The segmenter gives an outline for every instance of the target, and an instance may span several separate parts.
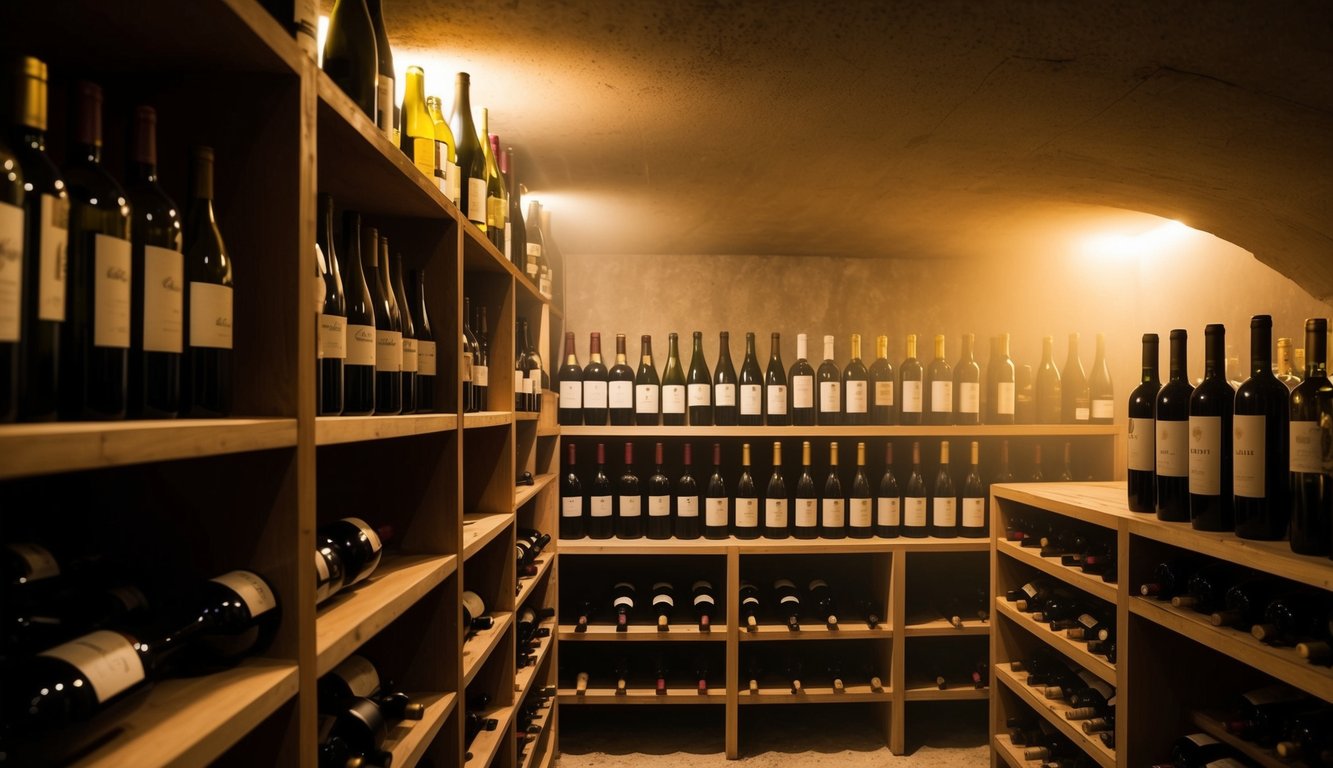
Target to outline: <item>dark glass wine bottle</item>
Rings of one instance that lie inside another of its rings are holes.
[[[479,301],[473,314],[476,325],[472,327],[473,347],[473,358],[471,368],[473,400],[475,411],[490,411],[489,388],[489,332],[487,307]]]
[[[799,539],[818,539],[820,521],[819,500],[811,471],[812,461],[810,441],[802,441],[802,472],[798,479],[795,490],[792,513],[792,535]]]
[[[757,361],[755,338],[754,332],[746,332],[746,351],[737,381],[738,413],[738,424],[742,426],[762,426],[764,422],[764,378]]]
[[[816,373],[816,381],[818,388],[816,393],[817,423],[822,426],[837,425],[842,421],[842,406],[841,375],[834,358],[834,336],[826,334],[823,338],[823,359]]]
[[[576,443],[566,443],[566,464],[561,483],[561,512],[559,534],[561,539],[579,539],[584,537],[587,514],[585,497],[583,493],[582,482],[578,474]]]
[[[952,369],[945,357],[945,336],[939,333],[934,340],[934,357],[927,367],[923,389],[925,401],[924,408],[926,423],[932,425],[947,425],[953,422],[953,376]]]
[[[615,583],[612,589],[612,609],[616,617],[616,632],[627,632],[632,612],[636,604],[636,590],[633,584],[625,581]]]
[[[618,539],[635,539],[643,537],[643,494],[640,480],[634,468],[633,453],[633,443],[627,441],[625,445],[624,460],[624,471],[619,480],[617,491],[615,532]]]
[[[605,445],[598,442],[596,451],[597,463],[596,472],[588,488],[587,501],[586,529],[588,537],[595,539],[608,539],[613,537],[615,525],[612,483],[606,471]]]
[[[317,527],[315,537],[317,549],[329,549],[335,554],[344,571],[343,588],[362,582],[371,575],[381,562],[383,551],[383,544],[377,531],[360,518],[349,517],[322,524]]]
[[[1302,373],[1303,379],[1290,394],[1290,444],[1289,448],[1291,504],[1290,545],[1293,552],[1308,555],[1329,555],[1333,523],[1333,490],[1322,463],[1326,449],[1320,424],[1318,393],[1329,389],[1331,385],[1327,373],[1328,320],[1324,318],[1307,319],[1305,326],[1306,365]]]
[[[683,460],[682,475],[676,482],[673,496],[675,532],[676,538],[690,540],[700,538],[700,496],[698,484],[692,473],[692,444],[686,443],[683,449]]]
[[[1036,395],[1034,383],[1034,374],[1031,366],[1025,364],[1015,370],[1015,405],[1014,424],[1033,424],[1038,423],[1036,412]]]
[[[789,402],[790,424],[797,426],[810,426],[816,424],[815,395],[814,381],[815,371],[808,361],[808,343],[806,333],[797,334],[797,358],[790,370],[788,377],[790,392]]]
[[[819,530],[821,538],[836,539],[846,537],[846,498],[843,492],[839,473],[838,444],[835,440],[829,447],[829,469],[820,497],[820,523]],[[830,337],[825,337],[827,346]]]
[[[987,498],[987,491],[983,486],[980,476],[979,461],[979,443],[973,440],[970,445],[970,460],[968,473],[963,483],[960,496],[959,525],[958,532],[960,536],[968,538],[985,538],[989,536],[989,522]]]
[[[418,368],[417,373],[416,404],[418,413],[431,413],[435,411],[435,384],[438,367],[438,356],[435,338],[426,305],[425,287],[426,281],[424,269],[416,269],[409,273],[409,300],[413,306],[413,316],[416,324]]]
[[[654,366],[650,334],[641,336],[641,352],[639,365],[634,378],[634,423],[640,426],[657,426],[661,418],[661,386],[658,374]]]
[[[1028,482],[1045,482],[1047,479],[1043,470],[1042,447],[1039,443],[1033,446],[1033,462],[1030,477],[1029,475]]]
[[[465,295],[460,342],[460,365],[459,376],[462,394],[462,409],[465,413],[479,410],[477,393],[474,384],[474,374],[477,355],[477,343],[470,326],[471,318],[471,299]],[[517,377],[518,363],[515,364],[516,376],[514,386],[515,399],[514,410],[523,412],[527,407],[527,400],[524,391],[525,380],[520,382]],[[524,351],[516,341],[517,354],[521,357]]]
[[[729,333],[722,330],[719,334],[719,356],[714,372],[712,385],[713,423],[720,426],[734,426],[738,423],[737,386],[737,375],[731,358],[729,346]]]
[[[316,413],[320,416],[340,415],[343,411],[344,365],[347,354],[347,304],[340,273],[333,226],[334,210],[332,196],[320,193],[318,202],[319,216],[316,234],[316,254],[322,300],[318,308],[316,348],[317,365],[316,369],[317,383]]]
[[[1006,333],[996,337],[994,350],[987,371],[987,411],[986,424],[1014,424],[1016,415],[1016,372],[1014,363],[1010,356],[1010,336]]]
[[[608,418],[608,371],[602,359],[600,332],[592,332],[590,335],[589,362],[582,372],[583,399],[583,424],[598,426],[606,425]]]
[[[773,471],[765,491],[763,534],[766,539],[783,539],[788,537],[790,524],[789,515],[789,501],[782,471],[782,454],[780,441],[773,441]]]
[[[772,333],[770,343],[770,358],[766,370],[764,383],[765,393],[765,423],[771,426],[784,426],[791,424],[791,415],[789,409],[787,373],[781,358],[781,339],[779,333]]]
[[[1255,315],[1251,322],[1251,376],[1237,389],[1234,412],[1233,475],[1235,532],[1241,539],[1280,540],[1286,536],[1290,514],[1288,502],[1289,467],[1288,463],[1290,406],[1288,388],[1274,376],[1271,366],[1272,344],[1272,318],[1267,315]]]
[[[634,381],[636,373],[627,365],[626,340],[625,334],[616,334],[615,340],[616,344],[615,361],[608,373],[607,393],[609,420],[610,424],[616,426],[627,426],[634,423],[635,403]]]
[[[962,353],[958,362],[954,369],[953,392],[953,423],[961,425],[975,425],[980,424],[981,371],[974,354],[975,334],[967,333],[962,336]]]
[[[760,534],[759,501],[757,488],[751,473],[751,444],[747,442],[742,444],[742,460],[740,474],[738,478],[734,498],[734,519],[733,532],[738,539],[757,539]]]
[[[508,209],[505,256],[523,273],[526,269],[527,226],[524,220],[521,196],[523,187],[518,181],[513,147],[507,147],[504,155],[505,163],[505,173],[508,185]],[[537,221],[532,226],[537,227]]]
[[[931,496],[931,535],[940,538],[952,538],[958,536],[958,521],[957,498],[950,470],[949,441],[941,441],[939,469]]]
[[[912,442],[912,469],[904,489],[901,507],[902,511],[901,535],[905,537],[922,538],[930,535],[930,518],[928,514],[928,500],[920,463],[920,443]]]
[[[183,316],[186,322],[185,353],[182,370],[182,415],[195,417],[219,417],[231,415],[233,394],[233,289],[232,260],[220,233],[213,207],[214,152],[210,147],[197,147],[194,151],[192,194],[186,220],[184,243],[186,290],[183,307]]]
[[[1063,400],[1063,390],[1060,375],[1053,361],[1053,336],[1044,336],[1042,343],[1042,360],[1035,374],[1034,396],[1035,412],[1035,424],[1061,424]]]
[[[519,331],[516,340],[521,342],[523,349],[520,365],[520,370],[523,375],[522,385],[525,395],[525,405],[524,410],[535,413],[539,411],[542,394],[542,374],[539,361],[534,357],[531,339],[531,327],[526,318],[520,318],[518,327]]]
[[[800,631],[801,602],[799,593],[794,583],[790,579],[778,578],[773,583],[774,602],[778,610],[778,614],[790,631]]]
[[[716,609],[717,603],[716,593],[712,583],[704,578],[696,581],[691,585],[691,601],[695,613],[697,626],[700,632],[707,633],[711,630],[713,613]]]
[[[156,112],[152,107],[140,106],[135,109],[134,142],[127,174],[127,195],[131,209],[132,279],[131,292],[131,341],[128,380],[128,413],[134,417],[171,418],[179,413],[181,355],[183,344],[183,318],[184,263],[181,251],[182,224],[179,207],[161,190],[157,170]],[[336,271],[331,276],[324,274],[326,286],[336,280],[336,308],[341,308],[342,294]],[[341,363],[339,359],[335,385],[341,410]],[[317,237],[329,238],[322,228]],[[325,305],[331,300],[326,290]]]
[[[1079,333],[1071,333],[1069,337],[1069,347],[1065,365],[1061,378],[1061,422],[1068,424],[1087,424],[1091,417],[1091,400],[1088,380],[1080,360],[1078,348]]]
[[[851,357],[842,374],[843,413],[842,422],[848,425],[864,425],[869,423],[869,374],[861,358],[861,338],[859,334],[851,334]]]
[[[672,516],[671,512],[672,496],[672,485],[664,470],[664,443],[656,442],[654,455],[655,465],[654,471],[647,481],[647,512],[645,524],[647,538],[658,540],[672,538]]]
[[[1114,393],[1109,368],[1106,358],[1104,334],[1098,333],[1096,339],[1096,352],[1088,383],[1091,413],[1090,422],[1094,424],[1114,424]]]
[[[542,265],[545,263],[545,243],[544,234],[540,225],[542,214],[542,207],[539,201],[534,200],[529,202],[529,206],[526,221],[530,223],[526,229],[527,236],[526,253],[524,264],[524,273],[534,286],[539,286]]]
[[[480,109],[481,121],[478,127],[479,139],[485,160],[487,185],[486,190],[486,234],[489,241],[502,255],[504,246],[504,221],[508,210],[505,185],[501,175],[497,158],[498,137],[489,133],[489,109],[483,105]]]
[[[857,463],[846,505],[847,535],[852,538],[869,538],[874,535],[875,525],[874,504],[868,479],[865,472],[866,460],[866,443],[857,442]]]
[[[1174,522],[1189,521],[1189,464],[1188,459],[1189,437],[1188,407],[1193,388],[1188,379],[1187,360],[1187,332],[1183,329],[1173,329],[1170,334],[1170,379],[1158,394],[1155,407],[1156,425],[1156,511],[1158,519]]]
[[[4,270],[0,275],[0,423],[11,422],[17,418],[21,338],[22,292],[22,273],[24,268],[33,269],[24,253],[25,222],[23,209],[25,197],[23,168],[0,134],[0,169],[5,170],[0,176],[0,270]]]
[[[924,399],[923,391],[925,375],[923,366],[917,358],[917,338],[915,334],[908,334],[906,338],[906,357],[899,367],[898,376],[897,395],[899,414],[899,423],[906,426],[920,425],[924,423],[923,409]]]
[[[668,582],[663,581],[653,583],[651,602],[656,617],[657,631],[669,631],[670,617],[675,607],[674,587]]]
[[[901,492],[893,468],[893,441],[886,441],[885,447],[884,471],[881,479],[876,504],[876,536],[883,538],[898,538],[901,521]]]
[[[1232,452],[1232,411],[1234,403],[1234,392],[1225,377],[1225,327],[1220,324],[1208,324],[1205,329],[1205,363],[1203,380],[1190,396],[1188,406],[1188,498],[1189,516],[1195,530],[1228,531],[1233,529],[1231,476]]]
[[[712,381],[703,351],[702,332],[696,330],[693,334],[692,358],[685,381],[687,392],[688,413],[690,426],[710,426],[713,422]]]
[[[677,333],[669,333],[668,357],[662,374],[661,399],[662,424],[666,426],[684,426],[686,422],[686,378],[680,362],[678,338]]]
[[[713,471],[709,479],[706,491],[703,535],[710,539],[724,539],[729,535],[731,518],[729,504],[729,494],[722,474],[721,443],[713,443]]]
[[[391,266],[392,291],[399,314],[402,331],[401,414],[409,414],[417,411],[417,379],[419,367],[419,355],[415,320],[412,315],[403,278],[403,256],[401,252],[391,257],[385,252]]]
[[[485,234],[487,217],[487,171],[485,154],[475,126],[470,99],[470,75],[460,71],[456,76],[455,96],[448,122],[451,130],[458,144],[456,152],[460,171],[460,210],[467,219]],[[528,234],[532,238],[533,227]]]
[[[895,396],[896,381],[894,368],[888,359],[888,335],[878,335],[876,339],[876,358],[870,367],[868,373],[869,381],[868,386],[870,402],[870,414],[869,423],[876,425],[891,425],[896,423],[897,419]]]
[[[758,616],[761,605],[759,589],[752,583],[742,580],[738,594],[742,624],[748,632],[756,632],[758,625]]]
[[[348,415],[369,415],[375,411],[376,334],[375,301],[366,278],[362,255],[361,215],[353,211],[345,211],[343,215],[343,240],[339,252],[347,278],[345,294],[347,315],[346,338],[347,349],[343,370],[343,414]]]
[[[1142,336],[1142,373],[1139,385],[1131,392],[1128,405],[1127,464],[1128,507],[1132,512],[1154,512],[1156,503],[1156,403],[1160,388],[1158,373],[1158,334],[1148,333]]]
[[[336,0],[329,19],[329,26],[323,49],[322,69],[330,78],[362,111],[373,122],[377,117],[379,82],[378,54],[375,29],[365,0]]]
[[[565,363],[558,371],[559,391],[558,423],[562,426],[575,426],[583,424],[583,369],[577,358],[575,346],[575,333],[568,330],[565,334],[564,347]]]
[[[364,234],[363,254],[367,252],[371,254],[369,269],[373,275],[370,281],[376,316],[376,415],[393,415],[401,412],[402,347],[401,317],[396,313],[396,305],[388,281],[387,238],[380,237],[376,228],[368,227],[363,230]]]

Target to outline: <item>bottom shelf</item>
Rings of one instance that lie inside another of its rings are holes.
[[[421,720],[402,720],[390,732],[382,748],[393,753],[393,766],[411,766],[419,762],[422,756],[440,730],[454,708],[457,698],[455,693],[412,694],[412,701],[425,705],[425,711]]]
[[[465,750],[472,756],[465,761],[464,765],[476,768],[484,768],[491,764],[502,745],[512,741],[512,724],[513,706],[505,706],[486,711],[483,716],[496,719],[498,724],[495,730],[480,732]]]
[[[932,682],[925,680],[908,682],[904,691],[906,701],[948,701],[971,700],[988,700],[990,691],[988,687],[977,688],[973,686],[955,685],[942,689]]]
[[[1013,672],[1009,663],[992,665],[993,678],[1001,682],[1012,691],[1039,715],[1043,717],[1053,725],[1072,742],[1105,768],[1114,768],[1116,764],[1116,752],[1109,748],[1098,738],[1091,738],[1080,729],[1076,724],[1065,717],[1065,712],[1071,709],[1068,703],[1062,700],[1051,700],[1039,695],[1036,690],[1027,684],[1027,672]]]
[[[552,706],[542,710],[543,714],[534,719],[533,723],[540,726],[542,730],[536,735],[537,737],[528,747],[520,762],[520,768],[532,768],[548,762],[553,751],[552,745],[551,724],[554,710]]]
[[[740,705],[850,703],[867,702],[891,702],[893,693],[889,687],[884,687],[877,691],[867,684],[854,685],[845,685],[841,691],[834,689],[831,685],[811,686],[803,686],[801,693],[793,693],[789,686],[762,684],[756,689],[747,688],[741,692],[739,699]]]
[[[1289,760],[1281,758],[1275,751],[1242,739],[1228,732],[1224,724],[1225,716],[1221,713],[1210,711],[1197,710],[1190,713],[1190,719],[1201,731],[1232,747],[1264,768],[1305,768],[1308,764],[1299,760]]]
[[[1029,768],[1042,765],[1042,761],[1038,760],[1029,761],[1024,759],[1023,752],[1021,748],[1011,743],[1006,735],[996,734],[992,736],[992,747],[996,755],[1000,757],[1002,762],[1013,768]]]

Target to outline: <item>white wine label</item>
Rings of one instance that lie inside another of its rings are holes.
[[[818,499],[795,498],[794,521],[795,526],[799,528],[813,528],[818,526]]]
[[[1256,707],[1263,707],[1267,705],[1282,703],[1292,703],[1303,700],[1303,695],[1288,686],[1279,684],[1252,690],[1243,694],[1243,699],[1248,703]]]
[[[579,496],[561,497],[561,517],[581,517],[583,509],[583,497]]]
[[[322,359],[346,359],[348,351],[348,328],[345,317],[326,314],[321,314],[318,319],[317,358]]]
[[[998,382],[996,394],[996,413],[1004,415],[1013,415],[1015,403],[1015,382]]]
[[[277,607],[276,598],[267,583],[257,575],[249,571],[235,570],[209,580],[229,588],[244,602],[252,617],[257,617]],[[378,544],[377,536],[375,543]]]
[[[1039,590],[1032,583],[1028,583],[1022,587],[1023,593],[1030,599],[1036,596]]]
[[[476,593],[466,589],[463,593],[461,602],[463,607],[468,615],[473,618],[478,618],[486,614],[485,605],[483,600]]]
[[[735,501],[735,525],[740,528],[755,528],[759,526],[758,507],[758,499],[754,498],[737,498]]]
[[[952,412],[953,405],[952,401],[953,393],[953,385],[951,381],[933,381],[931,384],[931,393],[932,397],[931,412],[936,413],[945,413]]]
[[[903,497],[903,525],[907,527],[923,527],[927,525],[927,499],[923,497]]]
[[[613,504],[611,496],[591,496],[589,499],[589,517],[611,517],[613,513]]]
[[[485,223],[487,218],[487,200],[486,179],[468,178],[467,182],[468,198],[466,215],[470,222],[477,223]]]
[[[1156,464],[1155,421],[1151,418],[1129,418],[1128,423],[1127,446],[1128,457],[1127,464],[1129,470],[1154,472]]]
[[[840,382],[823,381],[819,383],[819,411],[823,413],[836,413],[841,411],[841,386]]]
[[[652,495],[648,497],[648,515],[651,517],[669,517],[671,497],[668,495]]]
[[[347,342],[347,354],[346,365],[372,366],[376,365],[376,332],[374,326],[362,325],[348,325],[346,334]]]
[[[827,498],[821,500],[820,506],[821,514],[820,522],[824,528],[843,528],[846,522],[845,500],[840,498]]]
[[[674,607],[674,598],[670,595],[664,594],[653,595],[652,602],[653,605],[665,605],[670,607]]]
[[[316,604],[321,603],[331,595],[333,590],[336,585],[330,581],[330,572],[326,556],[327,549],[323,550],[316,549],[314,553],[317,577],[316,586]]]
[[[792,408],[814,408],[813,376],[807,375],[792,376],[791,382],[792,392]]]
[[[786,528],[788,525],[788,500],[785,498],[769,498],[765,500],[765,523],[766,527],[775,528]]]
[[[489,384],[489,367],[486,365],[478,365],[474,362],[472,366],[472,380],[474,385],[480,387],[487,387]]]
[[[633,608],[634,604],[634,598],[627,596],[621,596],[613,599],[613,607],[618,607]]]
[[[1233,490],[1236,495],[1252,498],[1263,498],[1266,494],[1266,417],[1262,415],[1235,415],[1233,425],[1234,434],[1233,441]]]
[[[381,682],[377,671],[368,659],[359,655],[355,654],[350,656],[335,668],[332,673],[343,680],[352,696],[361,697],[369,697],[380,689]]]
[[[376,330],[376,372],[402,372],[402,333],[397,331]]]
[[[189,346],[194,347],[233,349],[233,289],[227,286],[191,281],[188,286],[190,306],[189,319]]]
[[[680,518],[697,518],[699,514],[698,496],[691,495],[689,496],[676,496],[676,515]]]
[[[742,384],[740,388],[740,414],[745,415],[763,415],[763,386],[756,384]]]
[[[661,388],[662,406],[662,414],[681,414],[685,413],[686,404],[685,387],[682,385],[663,385]]]
[[[418,371],[420,376],[433,376],[437,375],[437,355],[436,342],[432,341],[418,341]]]
[[[894,403],[894,391],[895,387],[893,381],[881,381],[875,383],[874,396],[874,405],[882,407],[892,407]]]
[[[867,382],[863,381],[849,381],[846,385],[846,413],[866,413],[868,409],[867,396]]]
[[[542,394],[542,372],[540,368],[535,368],[528,372],[527,387],[527,392],[531,394],[538,395]],[[481,385],[475,379],[475,369],[474,372],[474,384]]]
[[[1290,422],[1289,445],[1289,453],[1290,471],[1294,473],[1312,473],[1317,474],[1323,472],[1322,463],[1322,437],[1319,422],[1294,420]]]
[[[619,516],[623,518],[636,518],[641,516],[642,512],[642,497],[638,495],[622,495],[618,497],[619,499]]]
[[[900,523],[900,499],[896,497],[878,497],[876,503],[876,521],[878,526],[897,527]]]
[[[932,521],[934,526],[938,528],[950,528],[957,526],[957,518],[956,497],[937,497],[932,500]]]
[[[376,123],[382,133],[392,141],[394,128],[393,119],[393,114],[395,102],[395,94],[394,79],[390,74],[380,73],[377,77]]]
[[[736,385],[732,383],[715,384],[714,391],[715,404],[718,406],[736,406]]]
[[[901,408],[903,413],[921,413],[923,406],[923,385],[921,381],[917,380],[902,381],[902,401]]]
[[[60,575],[59,563],[49,550],[36,544],[26,543],[11,543],[5,547],[22,561],[27,571],[27,575],[21,579],[23,583],[56,577]]]
[[[1203,747],[1219,743],[1215,738],[1203,733],[1197,733],[1183,737],[1198,747]]]
[[[986,498],[962,498],[961,525],[965,528],[982,528],[985,524],[985,516]]]
[[[503,252],[506,259],[512,263],[514,259],[512,237],[512,228],[507,221],[504,227]]]
[[[447,164],[448,184],[448,190],[447,195],[456,207],[461,203],[461,196],[462,174],[458,164],[452,162]]]
[[[1107,399],[1097,399],[1092,401],[1091,408],[1091,417],[1095,419],[1112,419],[1114,416],[1114,401]]]
[[[418,369],[418,352],[417,341],[414,339],[404,338],[402,341],[402,370],[406,373],[416,373]]]
[[[638,384],[634,386],[635,396],[635,409],[636,413],[653,415],[659,413],[659,386],[652,384]]]
[[[364,536],[373,551],[379,553],[382,549],[382,543],[376,530],[363,520],[355,517],[342,518],[344,520],[357,528],[362,536]]]
[[[959,394],[959,413],[979,413],[980,409],[980,384],[967,382],[960,383]]]
[[[550,298],[552,293],[551,284],[551,273],[549,269],[545,269],[541,273],[539,284],[539,292],[545,297]]]
[[[728,525],[729,521],[729,509],[728,498],[724,497],[719,498],[715,497],[708,497],[706,500],[705,513],[705,525],[711,527],[724,527]]]
[[[693,596],[693,604],[696,606],[708,605],[709,606],[715,605],[715,600],[710,594],[699,594]]]
[[[540,257],[542,253],[542,247],[540,243],[536,243],[529,241],[526,245],[526,254],[528,258],[527,265],[527,272],[531,275],[536,276],[538,268],[536,262]]]
[[[1221,493],[1221,427],[1221,416],[1189,416],[1188,455],[1189,492],[1193,494],[1215,496]]]
[[[583,407],[593,409],[601,409],[607,407],[607,382],[603,381],[585,381],[583,384]]]
[[[25,228],[24,213],[22,207],[0,202],[0,342],[17,342],[20,338],[20,322],[22,302],[24,236]]]
[[[634,407],[634,386],[632,382],[626,381],[613,381],[608,384],[608,404],[610,408],[621,409],[628,409]]]
[[[767,393],[767,410],[769,415],[787,415],[787,387],[784,385],[769,385],[766,387]]]
[[[1085,422],[1089,421],[1091,413],[1089,407],[1075,407],[1075,422]]]
[[[68,198],[60,198],[50,195],[41,195],[39,243],[38,316],[41,320],[61,322],[65,321],[65,311],[69,214],[70,204]]]
[[[450,194],[448,152],[448,145],[440,141],[434,141],[435,153],[435,164],[436,168],[434,176],[438,190],[447,198],[451,199]]]
[[[489,194],[486,199],[486,218],[488,229],[495,228],[500,225],[501,217],[501,203],[500,198]]]
[[[1156,425],[1157,429],[1156,444],[1156,471],[1159,476],[1187,477],[1189,468],[1188,463],[1188,439],[1189,423],[1185,421],[1158,421]]]
[[[688,404],[690,407],[703,406],[707,406],[711,404],[711,386],[707,384],[696,384],[688,384]]]
[[[57,646],[37,655],[61,660],[77,668],[89,682],[100,704],[144,681],[145,673],[142,662],[130,640],[116,631],[96,631],[64,644]]]
[[[94,239],[94,345],[99,347],[128,348],[130,343],[131,243],[127,240],[98,233]]]
[[[872,500],[868,498],[850,498],[847,503],[848,522],[850,527],[859,528],[870,528],[873,524]]]
[[[559,393],[559,407],[562,409],[581,409],[583,406],[583,383],[580,381],[561,381]]]

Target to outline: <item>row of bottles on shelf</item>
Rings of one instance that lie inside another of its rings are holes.
[[[516,633],[516,668],[523,669],[536,664],[542,640],[551,637],[550,627],[541,626],[541,622],[554,616],[556,611],[550,607],[536,607],[526,603],[518,609],[515,617]]]
[[[524,762],[528,751],[549,722],[553,700],[557,692],[554,685],[532,689],[516,710],[514,736],[516,741],[517,757],[520,764]]]
[[[519,412],[538,413],[542,406],[542,393],[550,387],[549,375],[546,371],[540,355],[532,343],[529,323],[525,318],[520,317],[517,324],[516,339],[516,358],[514,366],[514,374],[515,410]]]
[[[157,114],[150,105],[135,108],[125,188],[103,164],[103,91],[90,81],[76,84],[72,112],[75,116],[63,168],[47,154],[47,64],[24,56],[10,73],[14,95],[10,145],[0,137],[0,297],[0,422],[127,418],[212,417],[229,415],[232,407],[233,283],[231,255],[222,240],[213,206],[214,150],[203,146],[193,148],[191,183],[176,187],[176,200],[184,196],[189,204],[184,213],[165,192],[157,172]]]
[[[1010,514],[1005,525],[1005,539],[1024,548],[1037,548],[1041,557],[1058,558],[1063,566],[1077,568],[1084,573],[1101,577],[1104,582],[1115,583],[1117,579],[1117,546],[1114,531],[1062,518],[1058,525],[1052,525],[1045,517]]]
[[[616,632],[626,632],[639,614],[638,591],[634,584],[628,581],[618,581],[612,586],[609,596],[601,601],[600,607],[613,617]],[[705,633],[711,630],[714,615],[718,609],[718,597],[712,582],[706,579],[697,579],[691,585],[688,598],[682,595],[682,599],[688,599],[698,630]],[[658,632],[669,632],[676,607],[676,589],[670,581],[662,580],[652,583],[650,605]],[[581,601],[576,612],[575,632],[585,633],[598,615],[599,604],[588,598]]]
[[[993,337],[985,378],[973,352],[974,334],[964,334],[962,356],[954,367],[945,360],[945,336],[935,336],[934,359],[927,363],[917,359],[917,335],[907,335],[905,358],[896,370],[888,359],[888,336],[877,336],[875,360],[867,367],[861,356],[861,335],[852,333],[850,359],[841,369],[834,360],[834,336],[823,336],[823,360],[816,371],[807,358],[807,334],[797,334],[796,361],[788,371],[782,362],[780,333],[772,333],[767,372],[760,372],[754,333],[746,333],[745,357],[738,373],[731,359],[728,331],[720,331],[718,360],[711,374],[703,351],[703,332],[695,331],[689,371],[682,367],[677,334],[669,334],[668,358],[660,375],[654,366],[650,335],[643,335],[638,371],[627,366],[625,334],[616,334],[616,361],[608,371],[601,357],[601,333],[591,333],[589,365],[579,366],[573,331],[565,333],[564,362],[557,375],[560,391],[558,420],[561,425],[777,425],[841,425],[1112,424],[1114,417],[1114,397],[1101,334],[1091,375],[1085,373],[1078,355],[1078,334],[1071,334],[1063,376],[1052,361],[1052,337],[1043,338],[1043,359],[1035,374],[1027,364],[1017,368],[1009,355],[1009,334]]]
[[[474,306],[470,298],[464,296],[463,332],[461,337],[462,351],[462,364],[460,374],[463,396],[463,412],[476,412],[488,410],[489,396],[489,372],[490,352],[488,307],[479,303]]]
[[[1333,705],[1285,685],[1276,684],[1247,691],[1240,695],[1223,724],[1227,732],[1241,739],[1274,751],[1285,761],[1299,760],[1308,766],[1333,766]]]
[[[1241,538],[1263,540],[1290,539],[1291,550],[1301,555],[1333,555],[1333,496],[1328,471],[1333,458],[1333,386],[1328,379],[1326,363],[1328,320],[1316,317],[1306,321],[1306,363],[1303,380],[1290,390],[1272,371],[1272,318],[1258,314],[1251,320],[1251,376],[1237,387],[1227,381],[1224,368],[1225,328],[1217,323],[1205,328],[1205,377],[1196,388],[1187,379],[1187,330],[1175,329],[1170,332],[1170,378],[1163,387],[1158,378],[1158,335],[1143,335],[1143,380],[1129,398],[1127,503],[1132,511],[1155,513],[1162,521],[1191,522],[1196,530],[1233,531]]]
[[[1063,632],[1068,639],[1085,644],[1089,653],[1105,657],[1110,663],[1115,664],[1117,644],[1114,607],[1093,598],[1078,590],[1067,588],[1064,583],[1047,577],[1038,577],[1020,588],[1006,592],[1005,597],[1018,611],[1028,614],[1033,620],[1047,625],[1052,632]]]
[[[1081,730],[1087,734],[1108,734],[1101,739],[1114,748],[1114,743],[1106,740],[1113,738],[1116,706],[1116,690],[1113,686],[1059,654],[1040,647],[1031,658],[1010,663],[1010,671],[1026,674],[1025,682],[1047,700],[1064,702],[1067,707],[1062,716],[1067,720],[1079,722]]]
[[[317,699],[319,715],[318,728],[320,768],[391,768],[392,753],[384,749],[390,732],[401,721],[423,719],[425,707],[394,687],[392,681],[382,680],[377,667],[363,655],[352,655],[318,680]]]

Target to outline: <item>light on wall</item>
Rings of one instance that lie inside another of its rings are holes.
[[[318,19],[317,28],[317,64],[321,69],[323,65],[323,52],[329,31],[330,19],[328,15],[321,14]]]
[[[1083,255],[1101,260],[1124,261],[1156,256],[1175,248],[1182,247],[1197,237],[1206,234],[1175,220],[1167,220],[1148,229],[1130,234],[1123,232],[1103,232],[1085,237],[1079,244],[1079,249]]]

